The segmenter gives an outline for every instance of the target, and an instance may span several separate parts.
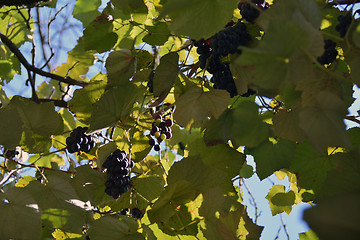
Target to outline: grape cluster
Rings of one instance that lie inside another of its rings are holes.
[[[319,57],[317,59],[318,62],[323,65],[332,63],[336,58],[338,54],[338,51],[334,48],[336,47],[336,43],[329,39],[325,39],[327,40],[324,40],[324,53]]]
[[[229,63],[222,62],[222,58],[230,54],[238,53],[241,54],[241,50],[238,50],[238,47],[247,44],[251,39],[251,35],[247,31],[245,23],[238,22],[237,24],[228,24],[224,29],[217,33],[213,36],[206,40],[202,39],[198,41],[194,41],[194,44],[197,48],[197,53],[200,55],[199,60],[201,69],[205,69],[213,75],[210,81],[214,83],[214,89],[223,89],[229,92],[230,96],[233,97],[237,95],[237,90],[234,81],[233,76],[230,69]]]
[[[251,2],[255,4],[258,7],[256,8],[251,5],[252,4],[246,3],[243,0],[239,2],[238,7],[238,8],[240,11],[241,16],[247,21],[252,23],[257,19],[260,14],[260,9],[266,10],[269,6],[270,5],[263,0],[251,0]]]
[[[133,210],[132,208],[130,212],[132,216],[132,217],[137,219],[141,219],[144,215],[141,210],[137,208],[133,208]]]
[[[338,32],[339,32],[340,37],[344,37],[350,26],[352,21],[352,15],[349,13],[345,14],[347,15],[339,15],[338,18],[339,24],[335,26],[335,30]]]
[[[71,153],[82,151],[86,153],[90,152],[91,149],[95,146],[95,142],[92,140],[91,136],[84,133],[89,129],[86,127],[78,127],[72,131],[70,135],[70,137],[66,138],[66,143],[68,152]]]
[[[161,116],[158,116],[156,120],[152,123],[152,128],[150,132],[151,139],[150,137],[149,141],[149,145],[153,147],[155,151],[160,151],[160,144],[163,140],[172,138],[172,133],[171,126],[173,125],[173,121],[169,118],[164,120]]]
[[[106,188],[105,193],[111,196],[115,199],[119,198],[119,197],[129,189],[130,183],[130,176],[129,178],[130,169],[134,167],[134,162],[128,159],[126,151],[121,151],[117,148],[111,155],[107,157],[106,161],[102,165],[106,170],[108,179],[105,183]]]
[[[144,216],[143,212],[138,208],[132,208],[130,211],[130,213],[133,218],[140,219]],[[128,208],[121,210],[120,213],[122,215],[127,215],[129,210]]]

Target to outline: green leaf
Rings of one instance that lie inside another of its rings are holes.
[[[55,72],[57,75],[64,76],[83,81],[88,81],[86,75],[88,71],[90,66],[94,65],[94,52],[92,51],[85,51],[81,49],[74,48],[72,51],[68,52],[68,56],[67,61],[57,68]]]
[[[240,176],[244,178],[249,178],[254,174],[254,170],[252,166],[250,165],[244,164],[240,170],[239,175]]]
[[[156,176],[152,176],[142,175],[132,180],[132,183],[137,193],[141,194],[141,196],[145,197],[145,199],[149,201],[149,202],[145,201],[145,204],[141,206],[138,205],[138,208],[143,209],[145,209],[149,203],[150,202],[151,202],[155,199],[159,197],[164,188],[163,182],[161,178]],[[141,197],[136,197],[140,200],[142,200]]]
[[[239,104],[234,108],[226,110],[219,118],[218,120],[213,119],[209,121],[206,125],[206,129],[204,137],[206,144],[211,145],[216,144],[220,142],[227,143],[229,139],[231,140],[233,145],[237,147],[244,145],[248,147],[254,147],[256,146],[266,139],[269,133],[268,131],[268,127],[261,119],[258,112],[258,107],[255,103],[244,101]]]
[[[225,172],[229,173],[232,178],[239,174],[239,172],[243,165],[245,161],[245,155],[232,148],[228,145],[223,144],[219,144],[214,146],[209,147],[205,147],[201,153],[201,157],[204,163],[209,166],[216,168]]]
[[[299,126],[303,129],[309,140],[316,148],[317,150],[321,152],[327,149],[327,147],[338,146],[348,146],[350,145],[344,122],[344,118],[347,114],[347,110],[344,102],[331,92],[325,91],[320,91],[316,97],[318,106],[304,108],[300,110],[299,117]]]
[[[78,120],[88,124],[90,121],[91,115],[93,108],[93,104],[98,101],[105,91],[106,81],[101,78],[105,76],[99,76],[100,80],[91,81],[89,85],[81,89],[75,90],[73,97],[69,102],[69,108],[71,112],[75,113],[75,116]],[[94,78],[97,79],[99,78]]]
[[[84,165],[76,168],[76,174],[71,183],[74,188],[80,199],[84,202],[90,201],[91,205],[95,206],[99,204],[104,198],[105,192],[105,174],[92,168],[88,165]]]
[[[299,239],[302,240],[319,240],[319,239],[313,230],[309,229],[311,230],[309,230],[306,232],[300,233],[299,235]]]
[[[285,186],[281,185],[274,185],[270,190],[267,196],[266,195],[266,199],[268,199],[272,214],[274,216],[280,213],[285,212],[289,214],[290,214],[291,210],[292,210],[292,206],[295,202],[295,192],[291,191],[285,193]]]
[[[178,77],[179,68],[178,65],[179,57],[178,53],[174,52],[170,52],[162,57],[160,60],[160,65],[156,68],[155,73],[153,80],[153,84],[154,94],[156,96],[166,96],[174,85],[175,81]]]
[[[153,205],[151,210],[147,211],[148,216],[151,223],[158,222],[163,222],[165,225],[169,220],[175,213],[175,209],[178,205],[189,202],[195,199],[197,195],[192,183],[183,180],[179,180],[170,185],[167,186],[158,199]]]
[[[109,56],[106,61],[106,65],[105,65],[107,70],[109,82],[115,84],[113,85],[118,85],[127,84],[129,81],[130,77],[134,74],[135,70],[135,59],[136,61],[135,54],[130,50],[126,49],[122,49],[120,50],[114,51],[109,54]]]
[[[176,122],[185,127],[193,120],[195,124],[195,126],[209,120],[212,117],[219,118],[221,114],[225,111],[229,104],[230,96],[226,91],[222,90],[212,89],[210,91],[204,92],[201,88],[195,87],[197,88],[192,88],[187,91],[176,100],[176,110],[174,114],[174,118]]]
[[[289,168],[295,153],[296,143],[288,140],[281,139],[275,144],[271,143],[270,141],[266,141],[261,144],[255,148],[246,148],[245,153],[253,156],[256,163],[256,172],[260,179],[262,180],[269,176],[274,172],[283,168]]]
[[[121,219],[118,219],[111,216],[104,216],[90,224],[89,229],[89,235],[91,239],[113,240],[113,239],[136,240],[141,240],[145,239],[141,234],[136,232],[137,229],[131,228],[131,225],[127,224],[127,222]]]
[[[156,22],[154,26],[146,26],[146,28],[149,32],[148,35],[143,38],[143,41],[151,45],[161,46],[162,45],[167,41],[170,35],[170,30],[169,32],[168,24],[165,22]]]
[[[42,222],[50,227],[60,228],[64,230],[76,233],[81,233],[85,219],[85,210],[70,203],[68,201],[79,199],[73,187],[70,183],[70,178],[66,174],[55,172],[49,172],[46,177],[48,181],[46,186],[37,181],[32,181],[26,188],[36,201],[41,209],[44,211],[42,217]]]
[[[208,38],[223,28],[232,16],[233,12],[236,7],[237,1],[231,0],[180,0],[182,1],[174,0],[170,0],[165,3],[162,16],[168,15],[171,19],[170,29],[180,35],[184,35],[194,39]]]
[[[97,160],[97,165],[101,168],[102,168],[102,164],[106,161],[107,157],[111,155],[117,148],[116,142],[110,142],[106,144],[105,144],[98,148],[96,152]]]
[[[26,129],[23,133],[22,138],[20,144],[21,145],[23,150],[29,153],[37,153],[39,154],[44,153],[48,153],[52,145],[52,142],[50,137],[37,134],[30,130]]]
[[[247,66],[255,66],[254,74],[255,74],[253,79],[249,79],[251,84],[252,83],[264,89],[277,89],[285,81],[288,73],[288,67],[289,59],[300,47],[307,48],[309,45],[309,35],[301,27],[296,24],[289,21],[277,20],[271,20],[267,33],[257,47],[253,49],[244,49],[242,55],[235,61],[234,65]]]
[[[84,34],[78,41],[78,48],[82,48],[86,51],[90,50],[94,50],[100,53],[111,50],[112,47],[114,46],[118,39],[117,34],[113,32],[113,25],[111,21],[109,21],[105,18],[91,23],[87,26],[83,33]]]
[[[31,156],[28,160],[29,163],[33,163],[37,166],[39,167],[43,167],[52,168],[52,162],[58,164],[56,165],[61,166],[65,165],[65,162],[63,158],[58,155],[54,154],[47,155],[45,156],[41,156],[38,154]]]
[[[101,0],[78,0],[80,1],[76,1],[76,3],[73,12],[74,17],[81,21],[83,23],[83,27],[86,28],[100,13],[97,8],[101,5]]]
[[[32,239],[36,240],[40,239],[41,225],[40,213],[36,210],[37,206],[30,194],[25,191],[24,188],[11,188],[6,190],[5,194],[0,194],[0,225],[1,223],[0,239]],[[3,200],[6,199],[6,202]]]
[[[323,199],[329,198],[333,196],[342,195],[353,192],[360,192],[360,160],[358,151],[350,151],[346,153],[339,152],[331,156],[331,160],[334,161],[334,168],[327,172],[326,178],[320,190],[320,197]]]
[[[54,134],[58,134],[63,132],[63,121],[60,115],[56,111],[55,113],[54,104],[49,102],[45,103],[36,104],[30,100],[17,96],[16,96],[11,99],[10,105],[12,108],[16,108],[23,122],[26,129],[33,131],[33,132],[43,136],[49,136]]]
[[[276,136],[289,140],[293,141],[297,141],[299,142],[304,138],[303,133],[304,135],[303,131],[299,126],[298,111],[294,110],[290,111],[283,110],[279,110],[273,118],[273,123],[274,129]]]
[[[323,156],[319,154],[316,150],[308,141],[304,141],[304,142],[298,145],[297,146],[295,155],[290,167],[291,172],[296,173],[298,178],[298,185],[300,188],[311,189],[318,191],[325,179],[328,171],[333,168],[333,160],[327,156]]]
[[[177,181],[184,180],[190,182],[194,185],[194,188],[200,191],[205,191],[205,190],[214,186],[223,186],[229,183],[231,178],[226,173],[215,168],[204,164],[200,156],[198,155],[184,158],[180,161],[174,163],[169,171],[167,181],[169,185],[175,184]],[[216,175],[216,178],[212,177]]]
[[[131,112],[133,108],[133,104],[143,95],[143,89],[137,87],[131,83],[127,83],[129,84],[112,88],[103,95],[98,102],[93,105],[93,110],[92,115],[90,121],[90,128],[94,130],[95,129],[99,129],[113,125],[117,122],[123,120],[128,117]]]
[[[20,142],[23,130],[22,128],[23,124],[21,120],[20,121],[20,116],[15,108],[11,108],[7,107],[8,108],[4,108],[0,109],[0,133],[1,131],[0,138],[0,145],[2,145],[6,148],[10,149],[14,149],[19,143]]]
[[[319,239],[327,239],[331,240],[340,239],[357,239],[360,233],[359,223],[360,221],[360,210],[358,206],[360,201],[360,196],[359,192],[351,194],[341,195],[335,198],[330,198],[317,204],[315,207],[305,210],[303,218],[304,218],[310,227],[315,232]]]

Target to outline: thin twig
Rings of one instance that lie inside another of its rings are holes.
[[[360,1],[360,0],[335,0],[331,2],[328,2],[327,4],[328,6],[332,6],[346,4],[352,4],[359,3]]]
[[[356,123],[360,124],[360,120],[356,119],[354,116],[345,116],[345,119],[351,121],[355,122]]]
[[[280,218],[282,225],[282,226],[284,230],[288,240],[290,240],[290,237],[286,226],[284,221],[283,216],[284,215],[280,214]]]
[[[243,184],[249,194],[251,198],[250,204],[254,206],[255,210],[255,218],[254,223],[257,224],[258,217],[261,215],[261,212],[258,213],[258,210],[257,203],[254,196],[253,195],[250,190],[250,189],[245,182],[243,178],[240,179],[240,180]]]
[[[20,62],[22,64],[23,64],[26,69],[42,76],[46,77],[62,82],[72,85],[76,85],[84,87],[88,85],[88,83],[79,81],[71,78],[69,77],[64,77],[44,71],[30,64],[29,63],[20,51],[10,39],[5,36],[1,31],[0,34],[0,38],[3,43],[13,52]]]

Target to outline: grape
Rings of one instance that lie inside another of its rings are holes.
[[[166,139],[170,139],[172,137],[172,133],[171,132],[167,132],[165,133]]]
[[[4,151],[5,153],[5,157],[9,159],[11,159],[15,157],[15,156],[19,154],[19,152],[15,150],[9,150],[5,149]]]
[[[251,40],[251,35],[247,32],[246,25],[240,22],[234,25],[229,25],[219,32],[217,33],[208,40],[203,40],[203,39],[193,44],[199,48],[197,50],[200,55],[199,59],[201,68],[206,68],[207,71],[213,75],[210,81],[214,83],[213,87],[216,89],[223,89],[229,92],[230,96],[233,97],[237,95],[237,91],[233,77],[228,63],[223,63],[221,59],[229,54],[240,53],[242,51],[237,49],[239,48],[237,47],[245,45]]]
[[[166,139],[166,135],[165,134],[161,134],[160,137],[163,141],[164,140]]]
[[[88,128],[86,127],[77,127],[71,132],[69,137],[66,138],[66,143],[68,152],[71,153],[79,152],[80,150],[86,153],[90,152],[91,149],[95,146],[95,142],[92,140],[91,136],[85,133]]]
[[[117,148],[111,155],[107,157],[106,161],[102,165],[105,170],[106,168],[107,176],[107,180],[105,183],[105,193],[111,196],[115,199],[119,197],[129,189],[130,181],[130,177],[127,175],[130,173],[130,169],[134,167],[134,162],[128,159],[126,151],[121,151]]]
[[[167,127],[171,127],[173,125],[173,121],[171,119],[167,119],[166,121],[165,119],[165,123]]]
[[[336,47],[336,43],[329,39],[328,39],[324,41],[324,53],[319,57],[317,59],[318,62],[323,65],[325,64],[329,64],[333,62],[336,58],[338,54],[338,53],[335,47]]]
[[[155,132],[154,136],[155,138],[159,138],[161,134],[159,133],[161,132]]]
[[[339,24],[335,26],[335,30],[338,32],[339,32],[340,37],[344,37],[346,34],[350,26],[352,21],[352,17],[351,13],[347,13],[346,15],[339,15],[338,18]]]
[[[149,141],[149,145],[152,146],[156,145],[155,144],[155,140],[151,138]]]
[[[154,150],[156,151],[160,151],[160,145],[156,144],[155,146],[154,144]]]
[[[133,208],[133,210],[132,208],[130,212],[132,216],[132,217],[137,219],[141,219],[144,215],[141,211],[141,210],[137,208]]]

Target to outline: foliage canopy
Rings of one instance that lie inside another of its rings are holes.
[[[359,115],[348,116],[348,108],[354,103],[353,88],[360,84],[360,24],[353,16],[344,37],[337,32],[338,16],[352,13],[355,1],[293,0],[266,1],[270,8],[259,9],[260,15],[254,22],[245,20],[237,7],[239,0],[78,0],[73,7],[70,3],[61,8],[58,0],[44,2],[26,1],[0,1],[0,65],[0,144],[1,148],[0,239],[151,239],[259,239],[263,228],[248,217],[242,198],[242,189],[235,183],[256,174],[262,181],[274,173],[281,179],[288,177],[291,186],[274,185],[266,196],[273,215],[291,212],[293,206],[302,202],[316,205],[303,215],[312,230],[299,235],[300,239],[354,239],[359,236],[360,168],[360,131],[358,126],[347,130],[344,119],[360,124]],[[230,67],[237,95],[232,97],[226,90],[215,86],[208,65],[201,67],[197,42],[203,40],[208,47],[216,33],[237,22],[243,22],[252,39],[231,54],[222,57],[220,63]],[[129,190],[116,199],[105,193],[108,174],[104,166],[106,159],[117,149],[124,150],[135,164],[131,171]],[[67,60],[58,65],[54,58],[61,46],[52,46],[58,35],[51,31],[52,24],[67,9],[71,9],[70,15],[82,24],[80,37],[74,46],[69,47]],[[173,120],[172,137],[162,142],[158,152],[149,145],[150,133],[159,115]],[[67,139],[76,127],[87,127],[87,133],[96,143],[93,149],[72,154],[67,151]],[[321,64],[318,59],[324,52],[324,42],[327,38],[336,43],[337,58],[329,64]],[[8,87],[21,76],[27,76],[23,83],[31,90],[31,94],[12,94]],[[245,162],[248,155],[254,156],[256,172]],[[337,2],[348,3],[346,11],[336,9]],[[134,215],[135,207],[145,216]],[[30,45],[30,54],[22,49]],[[246,1],[254,8],[255,1]],[[34,174],[26,174],[30,168]]]

